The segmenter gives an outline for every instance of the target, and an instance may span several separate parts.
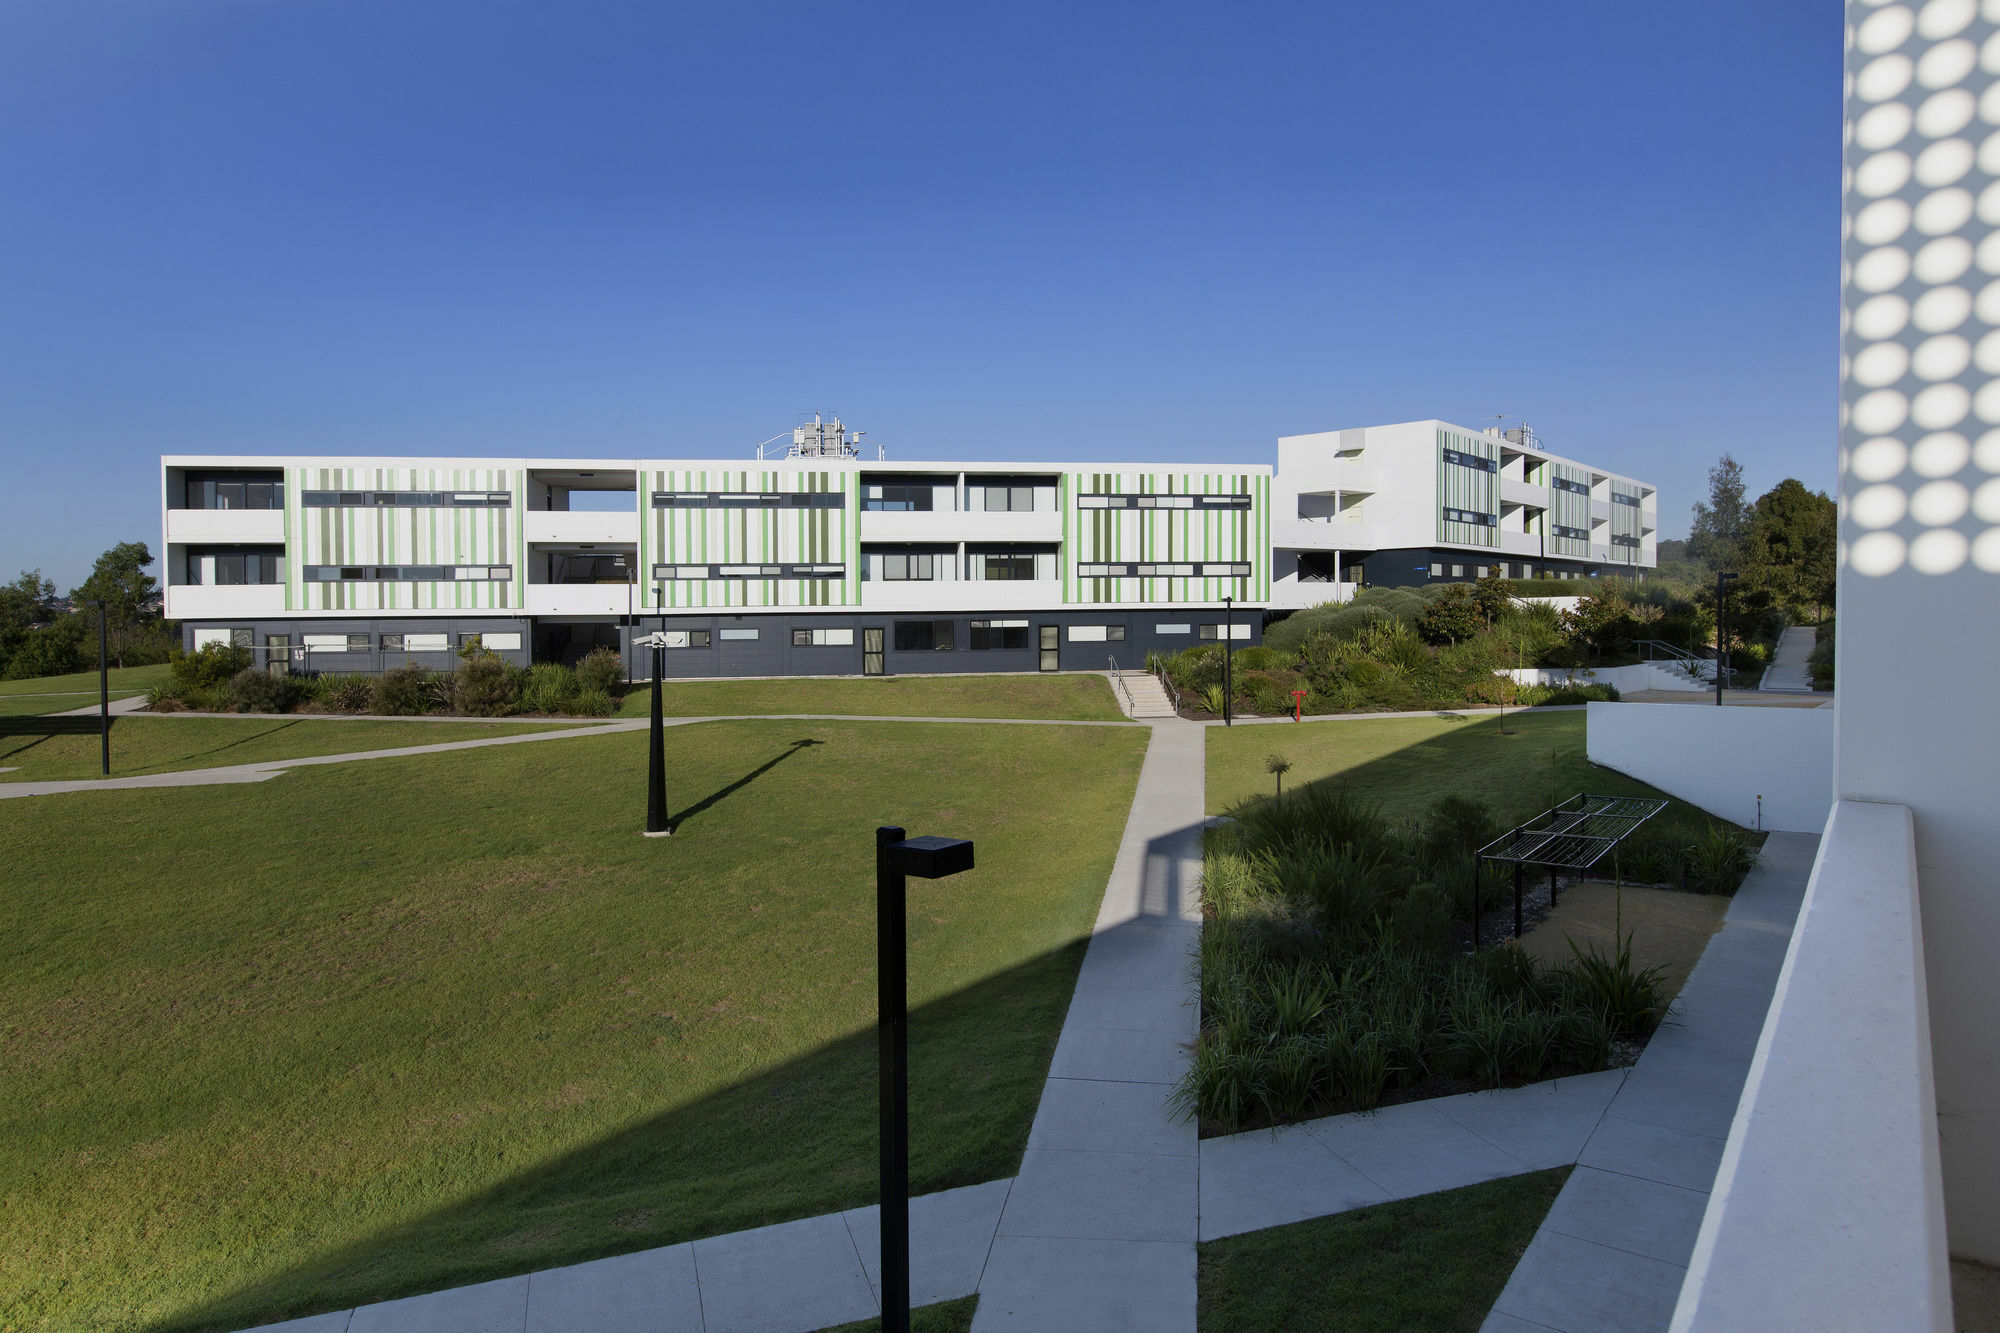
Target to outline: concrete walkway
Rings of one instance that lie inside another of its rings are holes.
[[[1815,835],[1772,833],[1760,861],[1733,899],[1723,929],[1712,939],[1682,990],[1676,1020],[1653,1037],[1583,1146],[1572,1174],[1482,1328],[1489,1333],[1637,1333],[1668,1328],[1740,1095],[1787,949],[1819,839]]]
[[[1795,626],[1783,630],[1772,662],[1759,684],[1760,691],[1776,691],[1796,693],[1811,693],[1812,687],[1809,660],[1816,645],[1816,628]]]
[[[133,694],[128,696],[110,699],[109,713],[115,717],[129,715],[143,710],[148,704],[145,694]],[[101,717],[102,701],[78,708],[42,715],[44,717]]]
[[[570,726],[556,726],[546,731],[415,746],[304,757],[104,779],[0,782],[0,799],[89,791],[236,784],[266,781],[292,768],[414,756],[493,746],[514,745],[646,729],[649,719],[623,719]],[[727,717],[684,717],[663,719],[665,728],[721,721],[843,721],[936,723],[997,725],[1123,727],[1144,725],[1133,722],[1043,719],[958,718],[795,714]],[[241,718],[246,715],[214,714],[209,716]],[[417,719],[384,718],[375,720],[400,721]],[[173,718],[195,714],[165,714]]]

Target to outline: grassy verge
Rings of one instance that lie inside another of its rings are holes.
[[[1217,814],[1249,796],[1271,794],[1275,785],[1265,766],[1268,755],[1284,755],[1293,765],[1285,777],[1285,789],[1325,779],[1348,783],[1354,793],[1391,814],[1420,814],[1442,795],[1468,796],[1483,801],[1501,822],[1514,824],[1577,792],[1658,797],[1664,793],[1621,774],[1591,765],[1585,755],[1585,713],[1510,712],[1503,723],[1497,715],[1362,720],[1210,729],[1207,738],[1207,809]],[[1717,821],[1675,799],[1651,824],[1693,834]]]
[[[970,1333],[979,1298],[975,1295],[912,1309],[910,1323],[912,1333]],[[821,1333],[880,1333],[883,1321],[877,1317],[850,1323],[826,1330]]]
[[[93,718],[99,705],[99,695],[93,691],[87,695],[48,693],[9,695],[0,694],[0,719],[45,716],[55,713],[87,707],[92,710]],[[109,695],[113,702],[130,697],[134,692],[113,689]]]
[[[341,722],[286,716],[230,718],[154,718],[127,716],[112,719],[112,776],[128,776],[419,745],[563,729],[559,724],[470,722],[445,726],[422,722]],[[0,766],[19,770],[0,775],[0,781],[51,781],[99,778],[101,774],[99,719],[0,717]]]
[[[673,839],[641,839],[646,736],[638,732],[301,770],[264,785],[87,793],[38,806],[36,820],[0,821],[0,1184],[0,1326],[219,1331],[857,1206],[873,1198],[875,1132],[873,831],[883,821],[976,839],[979,870],[910,887],[913,1185],[920,1193],[1014,1173],[1128,808],[1146,738],[1130,729],[741,721],[668,733]]]
[[[1570,1172],[1567,1167],[1480,1184],[1205,1243],[1198,1248],[1199,1327],[1202,1333],[1335,1333],[1387,1333],[1391,1330],[1470,1331],[1479,1329]]]
[[[1071,720],[1121,720],[1123,716],[1105,677],[1083,674],[1044,675],[1014,674],[918,677],[673,681],[663,685],[662,711],[672,716],[731,716],[773,714],[849,714],[908,717],[1033,718]],[[623,716],[646,716],[650,708],[651,685],[632,686],[623,703]]]
[[[0,681],[0,696],[78,693],[90,695],[90,699],[79,698],[78,706],[95,698],[101,684],[97,670],[56,676]],[[165,663],[136,667],[111,669],[108,674],[110,687],[114,695],[140,693],[169,680],[169,666]]]

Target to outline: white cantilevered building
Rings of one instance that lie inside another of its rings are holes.
[[[171,456],[161,460],[166,607],[190,650],[215,640],[250,646],[262,661],[310,670],[373,671],[408,662],[442,667],[470,638],[514,661],[571,660],[599,645],[630,653],[634,632],[666,631],[670,676],[1102,669],[1223,637],[1254,643],[1263,612],[1343,599],[1360,583],[1403,585],[1506,574],[1626,574],[1654,563],[1654,488],[1546,455],[1533,443],[1426,422],[1282,439],[1278,465],[901,462],[866,461],[835,422],[799,428],[788,457],[752,460]]]
[[[1291,607],[1344,598],[1358,585],[1419,586],[1434,580],[1462,580],[1490,573],[1510,577],[1635,577],[1657,565],[1657,491],[1650,484],[1546,451],[1530,428],[1473,430],[1436,419],[1281,437],[1273,493],[1273,605]]]

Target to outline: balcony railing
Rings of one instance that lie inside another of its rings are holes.
[[[281,509],[200,509],[177,508],[166,511],[166,539],[168,543],[279,544],[285,541],[285,512]]]
[[[164,614],[167,619],[222,619],[283,614],[286,608],[286,587],[282,584],[246,584],[204,585],[171,585],[166,589]]]

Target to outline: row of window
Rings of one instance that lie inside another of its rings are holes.
[[[839,579],[845,577],[845,564],[785,564],[654,565],[652,576],[655,581],[669,581],[747,578],[767,579]]]
[[[1623,547],[1637,548],[1642,545],[1642,540],[1639,536],[1620,534],[1612,534],[1610,538],[1610,544]]]
[[[651,505],[656,509],[842,509],[845,505],[845,493],[837,491],[809,492],[747,492],[702,491],[698,492],[653,492]]]
[[[284,505],[284,486],[282,480],[226,480],[192,474],[187,478],[185,492],[186,506],[193,509],[264,510],[282,509]]]
[[[1242,578],[1251,576],[1251,565],[1246,562],[1203,562],[1199,563],[1140,564],[1079,564],[1077,573],[1079,578],[1178,577],[1207,577]]]
[[[342,565],[309,565],[304,567],[303,578],[307,582],[404,582],[508,581],[514,577],[513,566],[391,565],[346,566]]]
[[[1469,454],[1446,446],[1442,451],[1443,461],[1448,464],[1489,473],[1497,473],[1499,466],[1496,460]]]
[[[1553,480],[1552,484],[1555,489],[1588,496],[1591,488],[1585,483],[1558,477]]]
[[[871,484],[863,486],[861,506],[864,510],[875,512],[931,512],[934,507],[935,486],[923,483],[904,484]]]
[[[1201,509],[1234,510],[1251,508],[1253,498],[1246,494],[1168,494],[1150,493],[1106,494],[1079,494],[1077,504],[1080,509]]]
[[[509,491],[405,491],[383,490],[349,491],[308,490],[301,493],[302,507],[309,508],[396,507],[411,508],[469,507],[474,508],[511,507],[513,494]]]
[[[451,634],[444,632],[386,632],[376,635],[366,632],[345,632],[334,634],[303,634],[300,645],[315,655],[333,652],[368,652],[375,648],[384,653],[451,652],[453,647]],[[518,632],[491,632],[461,631],[456,636],[459,649],[475,643],[494,650],[520,650],[522,635]],[[204,628],[193,631],[196,650],[213,642],[248,648],[254,646],[254,631],[249,628],[214,629]],[[290,634],[266,634],[266,649],[285,649],[293,647]]]
[[[1587,530],[1552,524],[1551,531],[1554,537],[1575,540],[1588,540],[1589,535]]]
[[[1635,508],[1642,508],[1642,500],[1641,496],[1612,491],[1611,498],[1613,503],[1624,505]]]
[[[1497,527],[1497,517],[1486,513],[1446,507],[1441,510],[1445,521],[1490,527]]]
[[[284,583],[284,558],[281,554],[249,552],[218,552],[211,555],[191,552],[186,566],[187,584],[200,585],[204,580],[204,562],[212,568],[212,582],[214,586],[273,585]]]

